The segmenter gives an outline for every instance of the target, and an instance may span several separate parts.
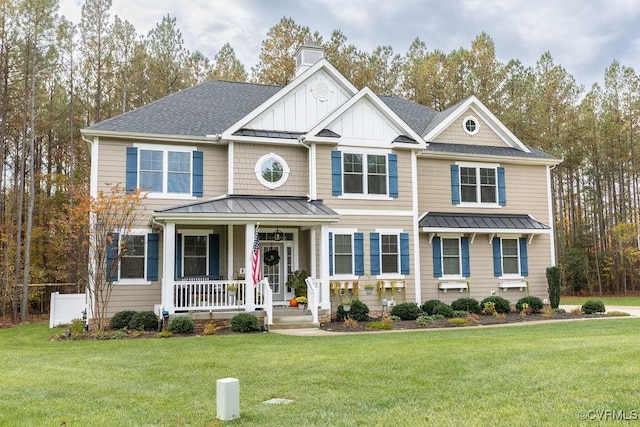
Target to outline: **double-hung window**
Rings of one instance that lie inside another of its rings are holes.
[[[456,164],[451,166],[452,203],[457,205],[464,204],[469,204],[489,206],[504,206],[506,202],[505,179],[505,173],[504,168],[494,165]]]
[[[399,273],[399,256],[400,254],[399,249],[398,234],[381,234],[380,238],[381,250],[380,256],[381,256],[381,274],[392,273]]]
[[[338,275],[341,274],[353,274],[353,252],[352,235],[348,234],[336,234],[334,237],[334,251],[335,267],[334,274]]]
[[[523,237],[515,238],[502,237],[504,238],[494,237],[492,244],[493,248],[494,277],[528,277],[528,272],[527,239]]]
[[[410,257],[409,234],[398,230],[378,230],[370,234],[371,275],[381,275],[385,278],[396,278],[400,275],[405,275],[410,273]]]
[[[518,239],[502,239],[502,267],[503,275],[519,275],[520,273],[519,257],[518,244]]]
[[[398,198],[398,158],[396,154],[358,153],[350,152],[332,151],[332,194],[336,196],[362,196],[374,198],[387,197]]]
[[[442,272],[445,276],[449,275],[456,276],[460,275],[461,269],[460,240],[456,238],[442,238]]]
[[[461,278],[470,276],[470,264],[469,237],[460,237],[436,236],[432,238],[433,256],[433,263],[434,277],[439,278]]]
[[[108,281],[118,282],[118,284],[147,284],[150,282],[158,280],[158,269],[159,235],[156,233],[146,233],[141,231],[137,234],[120,235],[119,233],[110,233],[110,240],[107,245],[106,252],[106,273]]]
[[[126,235],[122,237],[124,241],[123,253],[121,257],[120,268],[120,275],[121,279],[145,279],[145,256],[146,248],[144,235]]]
[[[184,243],[184,270],[183,275],[186,277],[203,276],[207,276],[207,236],[186,235],[183,237]]]
[[[329,274],[332,276],[341,276],[344,278],[350,278],[364,274],[363,233],[347,230],[336,230],[329,233]]]

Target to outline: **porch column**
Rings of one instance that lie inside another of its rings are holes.
[[[320,253],[320,273],[321,285],[320,289],[321,299],[321,309],[331,309],[330,299],[329,278],[329,227],[326,225],[321,225],[320,230],[320,245],[319,249]]]
[[[162,309],[167,311],[171,314],[175,313],[174,290],[175,266],[175,223],[167,223],[164,228],[163,237],[163,269],[161,299],[161,303]]]
[[[317,255],[316,257],[317,251],[317,237],[318,227],[312,227],[310,230],[310,260],[311,258],[310,267],[311,267],[310,276],[315,279],[319,278],[317,275],[318,270],[317,263]]]
[[[245,229],[245,300],[244,302],[246,311],[255,311],[255,301],[254,294],[253,273],[252,259],[253,249],[253,244],[255,236],[255,224],[246,224]]]
[[[234,236],[234,225],[227,225],[227,267],[226,272],[227,270],[227,275],[226,279],[229,280],[235,279],[234,268],[233,252],[234,248],[233,244]]]

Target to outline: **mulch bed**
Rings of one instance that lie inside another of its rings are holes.
[[[403,320],[394,322],[394,330],[409,330],[426,329],[466,327],[471,326],[480,326],[504,324],[512,324],[542,321],[567,320],[575,320],[589,318],[595,318],[610,317],[605,314],[597,314],[589,315],[585,314],[557,313],[554,316],[546,317],[541,314],[530,314],[523,317],[518,313],[513,312],[506,315],[505,319],[489,315],[481,315],[477,316],[477,322],[471,321],[465,325],[457,325],[451,324],[447,318],[438,319],[424,326],[418,326],[415,320]],[[320,329],[336,332],[373,332],[378,330],[368,329],[365,327],[368,322],[358,322],[357,327],[347,327],[344,322],[333,322],[322,324]],[[370,321],[381,320],[372,318]]]

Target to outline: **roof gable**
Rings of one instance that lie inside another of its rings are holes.
[[[481,129],[485,128],[483,132],[483,137],[458,142],[463,144],[476,145],[484,145],[501,146],[500,141],[507,147],[514,148],[529,154],[530,149],[526,146],[510,131],[498,120],[496,116],[487,109],[475,96],[471,96],[466,99],[443,111],[437,114],[426,129],[424,137],[426,141],[449,142],[453,142],[443,137],[448,130],[457,126],[462,126],[462,120],[468,115],[472,115],[477,118],[480,122]]]

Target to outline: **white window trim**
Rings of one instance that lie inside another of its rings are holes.
[[[329,231],[333,236],[332,242],[333,266],[334,274],[330,277],[334,280],[356,280],[359,278],[354,274],[355,268],[355,251],[354,234],[358,232],[358,229],[353,228],[349,228],[345,229],[330,229]],[[336,258],[335,243],[336,243],[335,238],[336,235],[351,235],[352,261],[352,274],[335,274],[336,265],[335,256]]]
[[[337,197],[342,199],[365,200],[393,200],[393,198],[389,196],[389,161],[388,156],[391,152],[391,150],[385,149],[373,149],[375,148],[357,149],[348,148],[344,149],[341,149],[342,178],[342,195]],[[363,156],[363,193],[350,193],[346,192],[344,181],[345,172],[344,167],[344,154],[357,154]],[[386,194],[368,194],[368,180],[367,182],[368,173],[365,169],[367,165],[367,157],[370,155],[381,156],[385,156],[386,184]]]
[[[122,279],[121,272],[121,260],[119,260],[118,265],[118,276],[119,280],[115,283],[118,285],[132,286],[139,285],[151,285],[151,281],[147,280],[148,241],[148,234],[152,233],[152,229],[148,228],[138,228],[127,231],[123,230],[119,231],[119,239],[121,239],[125,236],[138,235],[142,235],[145,237],[144,242],[145,247],[144,266],[144,278],[132,278]]]
[[[141,162],[140,150],[157,151],[163,151],[163,192],[150,191],[144,193],[149,199],[169,198],[179,200],[196,200],[197,198],[192,195],[193,189],[193,152],[198,150],[196,146],[174,146],[154,144],[136,143],[132,145],[138,149],[137,179],[140,184],[140,160]],[[167,192],[168,184],[168,152],[183,152],[191,154],[191,164],[189,190],[188,193],[171,193]]]
[[[380,269],[381,273],[378,275],[376,275],[376,279],[385,280],[400,280],[405,279],[405,275],[401,274],[401,255],[400,238],[400,234],[405,231],[402,229],[375,229],[375,233],[379,233],[380,238],[378,251],[380,255]],[[397,273],[382,273],[382,235],[396,235],[397,237],[398,248],[397,261]]]
[[[443,274],[437,279],[448,280],[456,280],[467,279],[462,274],[462,254],[461,235],[442,235],[440,241],[440,253],[442,270]],[[459,257],[458,255],[459,263],[459,274],[444,274],[444,253],[443,240],[446,239],[454,239],[458,241],[458,249]]]
[[[480,123],[478,119],[474,116],[472,115],[467,115],[462,121],[462,127],[465,133],[471,136],[473,136],[477,134],[480,128]],[[466,126],[466,122],[469,120],[473,120],[475,122],[476,126],[474,130],[475,131],[469,131]]]
[[[182,239],[181,243],[182,247],[182,259],[181,261],[182,271],[178,272],[179,277],[184,277],[185,257],[185,241],[184,236],[190,236],[205,237],[206,245],[206,261],[205,276],[208,276],[209,268],[209,255],[210,251],[209,242],[209,235],[214,234],[214,230],[196,229],[186,229],[182,230],[178,230],[177,233],[182,234]]]
[[[456,206],[461,207],[488,208],[503,208],[499,203],[498,177],[498,173],[497,169],[501,166],[500,163],[489,163],[467,162],[454,162],[459,167],[458,176],[458,188],[460,196],[460,203]],[[481,202],[481,196],[480,169],[494,169],[496,182],[495,189],[496,203]],[[476,171],[476,192],[477,202],[468,202],[462,201],[462,185],[461,172],[460,168],[474,168]]]
[[[290,173],[290,169],[286,161],[280,156],[274,153],[270,153],[261,157],[256,163],[254,168],[254,172],[259,182],[264,186],[270,189],[275,189],[280,187],[286,183],[288,179]],[[262,175],[262,169],[263,163],[268,160],[273,160],[278,162],[282,165],[283,171],[283,175],[278,181],[274,182],[270,182],[264,179]]]
[[[518,273],[503,274],[498,278],[501,279],[511,280],[514,279],[524,279],[521,273],[521,253],[519,245],[520,245],[519,237],[500,237],[500,255],[501,271],[504,272],[504,244],[503,242],[505,239],[510,240],[516,240],[517,256],[517,263]]]

